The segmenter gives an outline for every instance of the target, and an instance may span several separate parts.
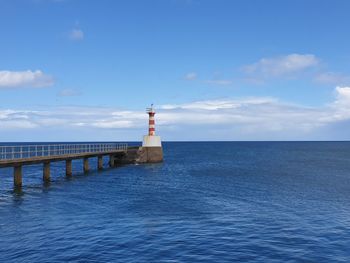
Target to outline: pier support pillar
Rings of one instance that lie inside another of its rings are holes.
[[[14,186],[17,188],[22,186],[22,166],[15,166],[14,169]]]
[[[44,182],[49,182],[50,180],[50,162],[44,162],[43,167],[43,178]]]
[[[72,176],[72,160],[66,160],[66,176],[68,177]]]
[[[89,170],[89,165],[88,158],[85,157],[83,160],[83,168],[85,173],[87,173]]]
[[[109,165],[110,167],[114,167],[115,165],[115,160],[114,155],[110,155],[109,158]]]
[[[98,170],[102,170],[103,168],[103,156],[98,156]]]

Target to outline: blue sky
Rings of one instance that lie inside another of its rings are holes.
[[[74,0],[0,0],[0,141],[54,141],[139,140],[147,128],[147,116],[143,109],[153,102],[157,108],[157,129],[164,140],[348,140],[350,136],[350,58],[349,17],[350,2],[345,0],[322,1],[308,0],[279,1],[227,0],[152,0],[148,1]]]

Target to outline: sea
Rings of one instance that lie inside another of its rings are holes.
[[[13,190],[12,169],[0,169],[0,262],[205,262],[350,262],[350,142],[164,142],[164,162],[157,164],[127,165],[112,169],[107,167],[107,159],[103,161],[106,167],[102,172],[96,169],[97,159],[90,159],[91,172],[83,174],[82,161],[73,161],[73,177],[65,178],[64,162],[52,163],[51,182],[47,184],[42,183],[42,166],[36,165],[23,167],[23,190]]]

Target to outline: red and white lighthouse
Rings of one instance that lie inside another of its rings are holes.
[[[146,111],[149,116],[149,120],[148,135],[145,135],[143,139],[143,143],[142,146],[145,147],[161,147],[161,140],[160,136],[155,135],[155,112],[156,114],[152,103],[151,107],[146,109]]]
[[[154,136],[155,134],[155,120],[154,115],[155,117],[155,111],[153,107],[153,104],[151,104],[151,108],[147,108],[146,112],[148,113],[149,117],[149,131],[148,135],[150,136]]]

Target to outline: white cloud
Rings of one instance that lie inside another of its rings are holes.
[[[179,125],[184,124],[193,126],[198,125],[206,125],[219,124],[228,129],[235,127],[257,133],[262,130],[269,131],[297,129],[304,131],[320,125],[318,116],[323,116],[323,110],[319,109],[306,108],[301,106],[282,103],[275,99],[271,98],[251,98],[249,99],[225,100],[218,100],[192,103],[180,105],[166,106],[169,111],[159,113],[160,122],[169,125]]]
[[[196,80],[197,78],[197,73],[193,72],[189,72],[191,73],[187,73],[184,78],[187,80],[191,80],[189,81],[193,80]]]
[[[335,119],[339,121],[340,120],[344,120],[350,118],[350,87],[337,87],[335,91],[336,96],[336,100],[332,105],[335,109]]]
[[[314,139],[325,138],[315,136],[324,133],[328,139],[337,139],[326,133],[327,128],[346,122],[350,122],[350,87],[337,87],[334,91],[335,97],[332,103],[318,107],[307,107],[283,102],[275,98],[265,97],[233,98],[199,101],[181,104],[159,105],[156,117],[157,129],[164,139],[191,140],[205,139],[209,140],[218,139],[227,140],[252,139],[272,140],[279,139],[283,140],[290,139]],[[29,129],[42,132],[53,130],[64,130],[66,135],[76,131],[78,137],[88,132],[97,135],[99,140],[103,140],[104,133],[110,136],[117,133],[122,134],[128,139],[131,133],[139,139],[147,130],[147,114],[143,111],[129,111],[112,108],[94,107],[54,107],[35,111],[17,110],[0,110],[0,125],[3,130],[25,131]],[[350,139],[349,131],[346,136]],[[60,137],[61,133],[55,135]]]
[[[241,107],[246,104],[252,104],[250,105],[277,102],[276,100],[277,99],[261,97],[263,98],[255,98],[235,99],[237,100],[232,99],[214,100],[200,101],[184,104],[174,104],[162,105],[161,108],[167,110],[181,109],[200,110],[212,110],[229,109],[233,109]]]
[[[315,55],[309,54],[289,54],[289,55],[272,58],[264,58],[255,63],[247,65],[242,68],[243,72],[258,79],[261,78],[267,79],[270,78],[282,77],[286,76],[289,77],[307,70],[317,67],[320,63],[319,59]]]
[[[349,107],[350,107],[350,87],[336,87],[337,101],[335,102],[340,103],[342,103]]]
[[[53,86],[54,82],[53,78],[49,75],[44,74],[43,72],[39,70],[33,71],[29,70],[25,71],[10,71],[4,70],[6,71],[0,71],[0,88],[16,88],[20,87],[37,88]]]
[[[273,140],[277,138],[282,140],[289,139],[317,139],[314,135],[318,135],[327,128],[342,122],[350,121],[350,87],[337,87],[335,90],[335,100],[330,104],[319,107],[308,107],[282,102],[275,98],[263,97],[201,101],[183,104],[169,105],[163,105],[158,117],[160,125],[168,128],[173,127],[179,131],[180,127],[193,133],[197,126],[198,130],[197,136],[212,133],[211,137],[204,137],[207,139],[217,136],[219,131],[225,136],[221,139],[233,139],[235,138]],[[333,135],[324,134],[328,139]],[[350,135],[346,138],[350,139]]]
[[[38,127],[38,125],[31,121],[30,118],[31,113],[35,113],[34,112],[26,111],[6,110],[0,110],[0,122],[2,129],[8,130],[9,129],[30,129]]]
[[[75,28],[76,29],[72,29],[69,35],[70,39],[74,41],[79,41],[84,39],[84,33],[81,29]]]
[[[127,128],[131,128],[135,126],[135,124],[130,120],[103,120],[101,121],[97,121],[97,122],[92,124],[93,127],[102,128],[107,128],[112,129],[123,128],[121,129]],[[83,126],[85,125],[83,124],[82,124]]]

